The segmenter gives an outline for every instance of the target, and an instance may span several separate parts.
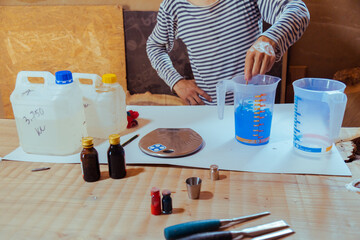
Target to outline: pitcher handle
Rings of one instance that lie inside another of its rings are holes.
[[[330,128],[330,133],[329,137],[333,142],[339,135],[344,115],[347,101],[347,95],[342,92],[327,92],[324,96],[324,101],[328,103],[330,111],[330,120],[329,124]]]
[[[217,103],[218,117],[221,121],[223,119],[224,113],[224,109],[226,92],[232,90],[233,90],[233,83],[235,83],[231,80],[223,80],[217,83],[219,84],[216,85]]]

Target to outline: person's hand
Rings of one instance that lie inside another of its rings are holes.
[[[274,50],[277,44],[272,40],[262,35],[251,47],[247,52],[245,60],[245,65],[244,72],[246,81],[250,81],[252,77],[258,74],[264,74],[269,71],[270,71],[274,63],[276,58]]]
[[[200,99],[199,95],[200,95],[209,101],[212,101],[211,97],[204,91],[198,87],[194,80],[184,80],[184,79],[179,81],[174,85],[173,89],[178,96],[184,101],[190,105],[204,105],[204,102]]]

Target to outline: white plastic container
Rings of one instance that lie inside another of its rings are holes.
[[[96,74],[82,73],[73,73],[74,81],[78,82],[83,95],[83,102],[85,111],[87,130],[89,136],[106,139],[112,134],[116,134],[126,129],[127,123],[126,100],[125,92],[119,83],[117,83],[115,74],[105,74],[102,78]],[[92,84],[85,84],[80,81],[80,79],[92,80]]]
[[[56,73],[60,80],[55,79],[54,75],[49,72],[31,71],[22,71],[18,73],[15,88],[10,97],[14,114],[21,147],[26,153],[53,155],[67,155],[76,153],[81,150],[81,141],[82,137],[87,135],[85,123],[85,118],[79,86],[72,81],[71,72],[67,71],[61,71]],[[31,83],[29,77],[44,78],[44,83]]]

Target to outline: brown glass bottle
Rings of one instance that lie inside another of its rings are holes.
[[[120,136],[117,134],[113,134],[109,136],[109,140],[110,144],[107,154],[108,159],[109,175],[111,178],[116,179],[120,179],[125,177],[126,175],[126,170],[125,153],[123,148],[120,144]]]
[[[96,150],[93,146],[93,138],[91,137],[84,137],[82,140],[83,149],[81,153],[81,164],[82,168],[83,178],[86,182],[92,182],[96,181],[100,179],[100,169],[99,165],[98,154]]]

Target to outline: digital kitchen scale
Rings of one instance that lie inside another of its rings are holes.
[[[201,136],[193,130],[189,128],[158,128],[145,135],[139,142],[139,148],[145,153],[151,156],[168,158],[173,157],[180,157],[189,155],[194,153],[198,151],[202,148],[203,144],[203,140]]]

